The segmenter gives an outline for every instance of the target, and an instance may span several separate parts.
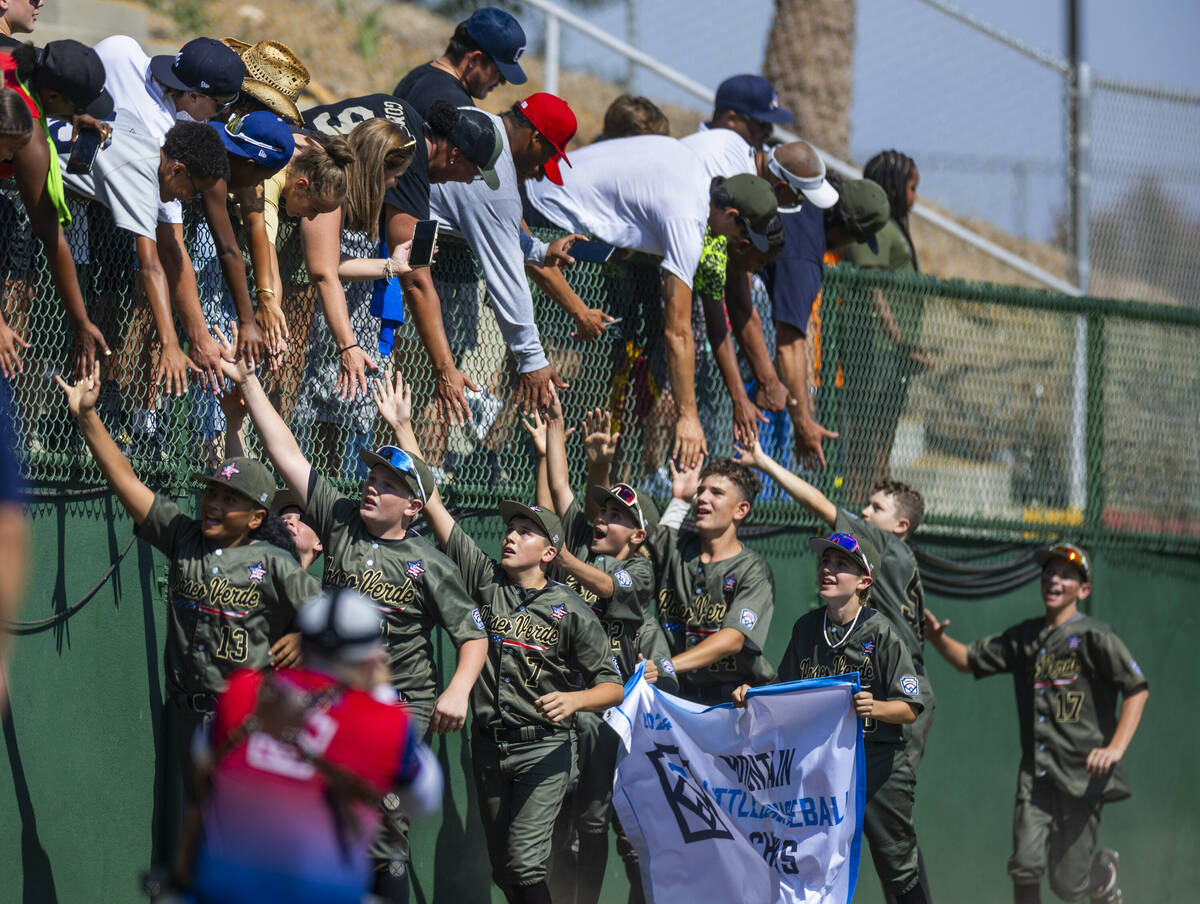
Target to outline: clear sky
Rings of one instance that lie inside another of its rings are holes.
[[[1013,232],[1046,239],[1065,206],[1065,105],[1059,76],[942,15],[917,0],[858,0],[855,57],[855,94],[851,114],[853,155],[860,162],[882,147],[895,146],[922,161],[923,194],[963,214],[985,217]],[[1093,107],[1095,209],[1113,205],[1142,173],[1170,173],[1166,187],[1194,212],[1200,212],[1200,106],[1163,105],[1100,93]],[[1195,46],[1200,30],[1199,0],[1148,0],[1135,6],[1118,0],[1083,0],[1084,54],[1097,75],[1200,91],[1200,56]],[[775,3],[770,0],[634,0],[637,45],[700,82],[714,86],[725,76],[741,71],[760,71]],[[1023,42],[1058,57],[1065,56],[1066,11],[1063,0],[958,0],[957,7]],[[564,30],[564,66],[581,66],[613,78],[624,72],[625,63],[570,30]],[[604,8],[581,11],[584,16],[619,36],[625,33],[625,3],[617,0]],[[658,99],[693,105],[691,97],[651,76],[639,76],[635,89]],[[523,18],[532,37],[541,34],[541,14],[532,11]]]

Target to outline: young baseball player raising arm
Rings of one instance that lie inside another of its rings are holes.
[[[216,695],[235,669],[294,664],[297,658],[297,635],[284,635],[291,628],[295,611],[320,588],[316,581],[301,569],[293,556],[274,544],[256,539],[273,528],[289,540],[290,536],[277,518],[268,523],[268,512],[276,487],[268,470],[254,459],[234,458],[221,463],[214,475],[200,477],[207,485],[200,504],[201,520],[188,518],[171,499],[156,494],[140,481],[94,410],[100,389],[98,361],[91,375],[70,385],[57,377],[97,465],[135,524],[138,535],[165,553],[170,561],[168,592],[170,623],[166,654],[167,687],[170,700],[179,709],[178,730],[185,788],[190,800],[194,794],[190,756],[192,733],[212,713]]]
[[[768,475],[805,508],[836,531],[865,536],[879,553],[879,560],[872,576],[871,603],[893,626],[908,650],[916,674],[921,680],[924,706],[909,731],[909,739],[905,749],[915,774],[920,764],[934,717],[936,701],[924,664],[924,591],[916,560],[908,542],[924,515],[924,501],[919,491],[905,483],[888,479],[877,481],[867,504],[858,515],[838,507],[814,486],[775,462],[756,440],[750,447],[735,447],[741,462]],[[923,857],[919,857],[922,886],[929,892]],[[894,903],[894,896],[888,895],[889,904]]]
[[[553,828],[563,800],[573,760],[573,715],[578,712],[601,712],[622,702],[624,694],[611,644],[594,612],[569,588],[546,577],[561,548],[564,530],[553,511],[510,500],[501,501],[498,511],[507,526],[498,563],[481,551],[445,508],[435,490],[426,508],[426,519],[438,541],[462,571],[465,583],[477,600],[490,642],[488,662],[473,695],[475,724],[472,733],[473,762],[494,880],[512,904],[550,904],[546,875]],[[401,444],[416,443],[408,417],[412,407],[406,403],[395,431]],[[398,382],[397,391],[407,399],[410,390]],[[576,674],[582,674],[584,689],[578,689]]]
[[[1091,595],[1091,567],[1086,553],[1077,545],[1062,543],[1035,553],[1043,568],[1040,587],[1046,613],[967,646],[945,633],[948,624],[926,609],[926,632],[931,644],[958,670],[979,678],[1002,673],[1013,674],[1019,716],[1022,751],[1014,816],[1014,851],[1008,865],[1017,904],[1039,902],[1041,878],[1049,870],[1051,887],[1063,900],[1074,901],[1088,895],[1092,900],[1118,904],[1122,896],[1116,884],[1118,853],[1108,848],[1093,854],[1103,803],[1127,798],[1130,792],[1120,763],[1137,729],[1148,698],[1148,683],[1129,651],[1110,626],[1078,611],[1078,604]],[[1118,719],[1117,696],[1123,696]]]
[[[552,405],[531,424],[526,422],[539,452],[539,475],[545,474],[546,492],[564,524],[563,548],[557,560],[567,582],[596,613],[608,636],[623,679],[630,677],[641,658],[638,640],[654,598],[655,584],[653,566],[644,548],[647,532],[658,523],[658,513],[649,497],[627,484],[589,486],[587,495],[600,507],[593,521],[589,521],[570,487],[565,441],[567,433],[557,393],[552,390]],[[612,789],[619,739],[596,715],[587,714],[576,720],[579,739],[579,780],[556,826],[556,851],[564,851],[564,857],[556,859],[553,882],[579,904],[595,904],[601,893],[609,848],[607,833],[612,817]],[[673,693],[677,690],[664,637],[659,649],[662,671],[648,664],[645,679],[655,683],[661,675],[663,688]],[[578,856],[571,863],[569,853],[572,830],[578,831]]]
[[[290,430],[269,401],[258,378],[245,361],[223,363],[227,376],[238,384],[265,451],[292,491],[316,530],[324,550],[323,587],[353,587],[372,599],[381,613],[381,628],[390,658],[392,682],[419,724],[422,734],[460,731],[466,719],[469,697],[487,655],[487,643],[479,613],[453,563],[424,538],[408,529],[423,509],[435,482],[428,465],[394,445],[359,454],[371,468],[358,501],[343,496],[307,462]],[[375,891],[394,900],[403,898],[407,888],[407,822],[400,811],[392,811],[384,822],[387,836],[375,850],[378,880]],[[439,696],[433,649],[433,630],[440,625],[458,648],[458,663],[449,683]],[[224,345],[232,359],[233,345]]]
[[[798,618],[779,668],[779,679],[786,681],[858,672],[862,690],[853,697],[854,711],[863,721],[866,761],[866,803],[863,825],[877,873],[887,893],[903,904],[920,904],[929,900],[920,882],[917,842],[912,821],[914,775],[910,760],[905,754],[907,737],[901,726],[912,723],[923,707],[922,682],[915,674],[907,649],[888,620],[866,604],[879,558],[869,539],[836,532],[825,539],[813,538],[808,542],[819,556],[818,593],[825,606]],[[747,684],[735,690],[732,697],[736,706],[745,706]]]

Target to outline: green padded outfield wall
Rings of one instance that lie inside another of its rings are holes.
[[[161,703],[164,558],[136,542],[114,576],[84,608],[59,627],[16,639],[11,712],[4,722],[4,746],[0,777],[0,902],[86,904],[140,900],[135,878],[168,834],[172,757],[155,755],[165,713]],[[1194,751],[1200,746],[1200,729],[1188,705],[1197,687],[1192,650],[1200,625],[1195,603],[1200,564],[1193,559],[1097,550],[1091,612],[1117,626],[1151,681],[1153,699],[1127,760],[1135,796],[1106,808],[1101,830],[1102,843],[1120,848],[1127,901],[1194,902],[1200,882],[1200,830],[1196,816],[1200,801]],[[939,701],[937,719],[918,785],[917,823],[937,901],[1007,904],[1011,897],[1005,871],[1018,752],[1015,710],[1010,682],[1002,677],[980,682],[953,672],[936,658],[930,663]],[[110,498],[35,504],[33,578],[22,618],[40,619],[79,599],[102,576],[129,539],[131,524]],[[501,902],[489,887],[485,855],[463,746],[456,737],[436,745],[449,779],[443,816],[414,828],[418,902]],[[793,619],[812,604],[814,564],[801,530],[752,540],[770,559],[777,581],[777,609],[768,656],[778,659]],[[951,633],[965,640],[999,629],[1041,610],[1035,582],[1005,596],[970,601],[929,598],[929,608],[952,620]],[[603,901],[624,902],[626,888],[619,860],[612,854]],[[487,549],[498,545],[498,525],[483,517],[464,522]],[[864,860],[857,901],[881,901],[868,858]]]

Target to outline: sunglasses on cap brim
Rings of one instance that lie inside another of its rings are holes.
[[[390,466],[403,473],[412,476],[416,481],[419,493],[422,499],[426,498],[426,492],[422,480],[411,455],[398,447],[392,446],[385,446],[376,450],[376,455],[385,460]]]
[[[643,511],[635,489],[627,484],[621,483],[613,486],[611,492],[619,501],[631,509],[637,517],[639,528],[645,530],[646,526]]]

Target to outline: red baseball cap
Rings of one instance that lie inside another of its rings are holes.
[[[531,95],[519,103],[519,108],[534,127],[555,148],[556,153],[545,165],[545,174],[550,181],[558,185],[563,184],[557,161],[561,159],[570,166],[570,162],[565,153],[565,147],[575,135],[577,128],[577,121],[575,115],[566,102],[555,95],[543,92]]]

